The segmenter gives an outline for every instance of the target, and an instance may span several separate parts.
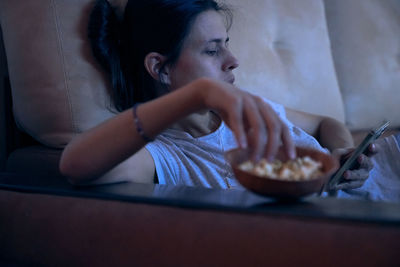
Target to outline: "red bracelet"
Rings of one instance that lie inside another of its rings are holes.
[[[133,106],[133,111],[134,121],[136,128],[137,131],[142,138],[145,142],[150,142],[154,141],[154,139],[149,137],[145,134],[143,129],[142,126],[141,122],[138,116],[137,115],[137,107],[141,104],[137,103]]]

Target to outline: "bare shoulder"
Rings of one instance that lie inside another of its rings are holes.
[[[96,180],[96,184],[103,183],[109,183],[126,181],[126,182],[149,183],[153,183],[155,174],[155,166],[154,161],[150,153],[146,148],[143,148],[105,174],[100,178]]]
[[[325,118],[322,116],[316,115],[309,113],[285,107],[286,114],[288,119],[296,126],[302,129],[306,132],[311,135],[315,135],[317,132],[319,128],[321,121]]]

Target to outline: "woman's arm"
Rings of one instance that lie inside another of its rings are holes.
[[[86,183],[96,179],[120,164],[130,165],[132,172],[131,176],[133,180],[140,179],[147,181],[152,181],[152,176],[148,177],[151,172],[154,176],[154,163],[152,164],[152,158],[146,150],[140,150],[145,144],[145,142],[136,129],[132,109],[129,109],[97,126],[92,129],[81,134],[72,140],[63,151],[60,163],[60,169],[61,173],[68,177],[72,183]],[[195,98],[191,88],[181,88],[183,89],[171,94],[143,104],[137,110],[137,114],[141,122],[146,135],[151,136],[155,136],[169,125],[179,119],[201,107],[199,100]],[[117,182],[117,180],[112,180],[112,171],[107,175],[106,182]],[[128,162],[122,163],[134,154],[136,155]]]
[[[327,148],[332,151],[338,148],[349,148],[354,147],[354,144],[352,136],[350,132],[344,124],[332,118],[321,116],[311,114],[286,108],[287,117],[293,124],[301,128],[309,134],[315,137],[319,141],[322,146]]]
[[[273,109],[260,98],[238,89],[228,83],[207,79],[199,79],[166,95],[140,105],[137,112],[146,136],[154,137],[173,123],[192,113],[206,109],[215,110],[233,131],[238,142],[243,147],[247,146],[252,150],[254,158],[259,158],[265,155],[270,158],[274,157],[277,152],[280,143],[283,142],[287,153],[292,159],[295,155],[294,146],[287,127],[282,123]],[[133,155],[135,159],[131,159],[130,166],[137,166],[132,171],[135,179],[143,179],[147,181],[154,177],[146,177],[154,173],[154,164],[146,149],[136,154],[146,143],[136,129],[131,108],[86,132],[82,133],[69,143],[63,152],[60,163],[60,172],[68,177],[72,183],[91,182],[120,164]],[[107,178],[108,182],[117,181]]]
[[[343,123],[331,118],[309,114],[291,109],[286,109],[288,119],[292,121],[296,126],[300,127],[310,134],[317,138],[321,145],[329,149],[332,153],[342,163],[348,158],[350,157],[354,150],[354,143],[350,132]],[[326,188],[330,193],[335,192],[338,190],[353,189],[361,187],[369,176],[369,173],[373,167],[371,156],[377,153],[377,149],[375,145],[370,145],[368,151],[358,157],[357,162],[358,164],[352,169],[345,172],[343,176],[345,180],[332,188]]]

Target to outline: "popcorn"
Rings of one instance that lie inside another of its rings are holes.
[[[275,160],[274,162],[270,163],[263,159],[257,163],[250,161],[246,161],[239,165],[239,169],[249,172],[262,177],[266,177],[279,180],[290,181],[305,181],[313,179],[321,175],[322,173],[322,166],[321,162],[316,161],[308,156],[300,157],[283,163],[279,160]]]

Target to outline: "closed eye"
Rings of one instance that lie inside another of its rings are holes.
[[[217,55],[218,51],[216,50],[209,50],[205,51],[206,54],[210,56],[214,56]]]

